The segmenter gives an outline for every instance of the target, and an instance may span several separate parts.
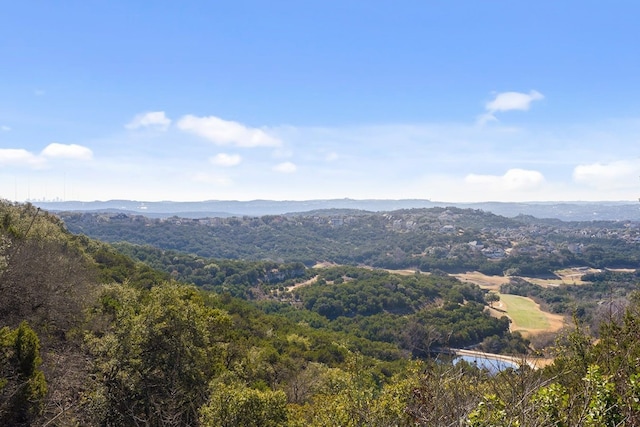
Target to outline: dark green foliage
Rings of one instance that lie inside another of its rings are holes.
[[[591,222],[531,221],[523,219],[509,219],[478,210],[450,208],[405,210],[382,213],[330,211],[316,214],[231,218],[212,218],[197,220],[173,217],[164,220],[118,214],[61,213],[70,230],[110,242],[127,242],[198,255],[207,258],[301,262],[308,266],[327,261],[340,264],[363,265],[392,269],[418,268],[422,271],[442,270],[452,273],[476,270],[489,274],[500,274],[509,271],[524,275],[549,277],[555,269],[572,266],[611,267],[637,267],[640,261],[640,250],[634,242],[638,235],[638,229],[625,222]],[[568,250],[569,245],[577,246],[573,251]]]
[[[623,244],[615,246],[612,239],[583,237],[583,254],[562,251],[540,255],[533,244],[509,262],[482,260],[471,240],[488,242],[492,237],[491,225],[526,230],[532,239],[544,238],[545,222],[508,220],[480,212],[449,209],[344,216],[236,218],[209,225],[172,219],[173,225],[219,238],[219,246],[206,246],[207,239],[136,219],[129,230],[130,216],[104,220],[141,239],[163,229],[179,245],[246,255],[288,253],[287,257],[264,256],[255,261],[215,259],[145,246],[119,244],[117,248],[66,232],[58,219],[27,205],[0,204],[0,270],[3,298],[0,303],[0,332],[0,418],[1,425],[150,425],[431,426],[435,425],[548,426],[603,426],[640,425],[640,302],[631,292],[638,285],[638,273],[605,271],[587,276],[589,284],[545,289],[514,278],[502,291],[531,296],[558,311],[572,310],[580,327],[560,338],[554,348],[556,363],[542,370],[508,369],[494,376],[470,364],[430,359],[429,349],[475,344],[490,352],[525,353],[529,344],[520,334],[508,332],[509,320],[490,317],[486,311],[487,294],[476,286],[462,283],[436,268],[505,267],[543,274],[545,269],[577,262],[602,263],[633,260],[636,254]],[[399,267],[423,263],[433,274],[396,275],[382,270],[350,266],[315,268],[284,260],[310,261],[320,252],[328,260]],[[602,325],[597,343],[583,323],[599,316]],[[580,234],[586,225],[565,227]],[[236,243],[225,246],[231,235],[237,235]],[[199,287],[180,284],[177,280],[196,283]],[[440,231],[445,223],[456,226]],[[285,237],[274,238],[273,230]]]
[[[276,288],[293,282],[307,279],[310,275],[303,263],[279,263],[266,261],[252,262],[236,260],[210,259],[169,250],[162,250],[147,246],[132,245],[124,243],[114,245],[120,252],[140,261],[146,265],[167,273],[173,278],[187,283],[191,283],[204,289],[247,299],[256,299]]]
[[[295,300],[300,302],[305,308],[330,320],[328,327],[370,340],[392,343],[420,357],[427,356],[432,346],[465,346],[481,342],[484,338],[495,335],[502,337],[508,330],[509,320],[492,318],[485,311],[484,292],[474,285],[466,284],[447,276],[419,274],[411,276],[400,276],[383,271],[351,267],[335,267],[317,270],[318,280],[314,283],[295,290]]]
[[[40,342],[37,335],[26,322],[22,322],[14,331],[6,327],[0,329],[0,424],[16,426],[29,425],[39,414],[42,407],[44,397],[47,391],[47,386],[44,374],[40,369],[42,361],[40,353]]]
[[[194,288],[174,284],[165,284],[143,291],[120,285],[106,288],[102,300],[105,304],[103,312],[111,321],[111,326],[106,330],[97,331],[89,340],[90,347],[96,358],[96,373],[100,381],[100,387],[96,392],[94,400],[103,407],[104,415],[102,422],[108,425],[133,426],[141,422],[150,425],[190,425],[195,423],[198,408],[205,402],[207,385],[222,368],[223,344],[227,339],[230,320],[223,311],[206,307],[203,299]]]
[[[210,387],[211,391],[208,402],[200,409],[200,422],[203,427],[234,427],[238,426],[255,427],[275,427],[287,425],[287,401],[285,393],[281,391],[261,390],[253,389],[238,383],[229,385],[222,382],[213,382]]]
[[[385,271],[348,267],[337,267],[317,270],[319,281],[315,284],[299,288],[295,293],[307,309],[314,311],[332,320],[340,316],[353,317],[358,315],[368,316],[385,312],[397,314],[413,313],[425,306],[434,304],[436,299],[454,300],[458,302],[469,301],[482,301],[483,293],[476,287],[461,283],[453,278],[431,277],[427,275],[418,275],[406,277],[391,274]]]

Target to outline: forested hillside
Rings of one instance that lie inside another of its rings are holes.
[[[392,269],[410,269],[422,272],[460,273],[474,271],[504,277],[503,292],[532,298],[547,311],[578,319],[592,326],[594,331],[609,305],[624,303],[637,284],[636,270],[640,265],[640,223],[629,221],[567,222],[523,216],[507,218],[482,211],[449,207],[375,213],[352,210],[324,210],[310,213],[280,216],[187,219],[174,217],[162,220],[122,214],[66,213],[60,215],[69,229],[116,244],[119,250],[180,279],[217,292],[225,291],[242,298],[266,298],[274,296],[264,281],[258,287],[255,280],[238,276],[230,265],[251,260],[260,262],[263,269],[293,262],[288,278],[293,282],[315,273],[301,266],[311,267],[318,262]],[[556,271],[569,268],[584,269],[584,280],[578,285],[567,283],[562,286],[542,286],[531,283],[531,278],[557,279]],[[265,275],[263,271],[253,273],[254,277]]]
[[[424,271],[442,270],[449,273],[476,270],[490,274],[549,275],[558,268],[573,266],[636,268],[640,265],[640,223],[627,221],[567,222],[556,220],[540,220],[530,217],[507,218],[477,210],[450,208],[434,208],[378,213],[359,211],[321,211],[302,215],[192,219],[180,218],[154,219],[137,215],[86,213],[60,213],[69,230],[108,242],[123,241],[212,258],[301,262],[308,266],[325,261],[340,264],[363,265],[390,269],[415,268]]]
[[[580,322],[560,335],[556,345],[546,351],[556,362],[543,369],[507,369],[494,375],[471,364],[433,357],[429,349],[502,340],[502,351],[531,351],[526,340],[508,331],[508,320],[488,316],[485,290],[459,281],[440,271],[405,276],[354,266],[310,268],[299,259],[230,260],[128,245],[114,246],[70,233],[58,218],[30,206],[1,202],[0,213],[0,425],[213,426],[459,426],[615,426],[640,424],[640,376],[636,361],[640,354],[640,299],[629,284],[623,314],[605,319],[597,343]],[[139,224],[120,235],[153,235],[155,225]],[[471,217],[468,223],[455,225],[454,236],[463,236],[474,225]],[[376,228],[361,223],[356,235],[376,234]],[[618,279],[604,275],[593,275],[592,284]]]

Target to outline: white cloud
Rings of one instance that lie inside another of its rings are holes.
[[[27,150],[11,148],[7,149],[0,149],[0,165],[25,166],[40,169],[45,167],[49,159],[61,159],[86,160],[91,160],[93,153],[89,148],[74,144],[67,145],[56,143],[52,143],[43,149],[39,155],[33,153]]]
[[[88,148],[80,145],[70,144],[50,143],[41,153],[42,156],[48,158],[63,158],[81,160],[90,160],[93,155],[92,151]]]
[[[134,117],[125,127],[129,129],[133,130],[141,128],[150,128],[164,131],[168,129],[172,121],[166,116],[164,111],[158,111],[154,112],[148,112],[139,114]]]
[[[1,130],[6,132],[11,130],[11,127],[4,125],[3,124],[0,128]]]
[[[282,142],[261,129],[247,127],[242,124],[232,121],[228,121],[214,116],[202,117],[198,117],[191,115],[186,115],[179,120],[178,124],[178,128],[184,131],[193,133],[200,136],[208,139],[218,145],[234,145],[240,147],[257,147],[261,146],[270,147],[278,147],[282,145]]]
[[[22,149],[0,149],[0,164],[9,165],[24,165],[37,166],[42,164],[42,159],[30,152],[26,150]]]
[[[224,153],[220,153],[215,156],[210,158],[210,162],[215,165],[226,167],[230,167],[235,166],[241,163],[242,159],[240,155],[233,155]]]
[[[545,181],[544,176],[540,172],[532,170],[527,170],[514,168],[508,170],[505,174],[500,176],[496,175],[486,175],[470,174],[465,177],[465,182],[471,184],[485,185],[490,187],[495,190],[503,190],[512,191],[529,190],[537,188]]]
[[[277,165],[273,168],[274,171],[282,173],[293,173],[297,171],[297,167],[294,163],[290,162],[284,162]]]
[[[640,170],[634,168],[640,158],[640,119],[606,120],[585,124],[567,122],[552,128],[534,126],[516,131],[499,124],[482,128],[470,123],[403,123],[330,127],[270,127],[264,131],[283,142],[280,147],[243,150],[232,143],[221,147],[193,133],[180,131],[176,124],[182,117],[181,113],[171,124],[167,132],[154,133],[126,131],[123,127],[107,136],[72,142],[94,149],[91,162],[51,158],[56,146],[45,148],[50,141],[34,146],[0,144],[14,151],[0,150],[0,196],[17,194],[24,198],[60,197],[86,200],[116,198],[147,200],[220,200],[349,198],[426,198],[443,201],[637,200],[640,195]],[[0,131],[0,138],[12,135]],[[222,167],[236,162],[240,163],[233,167]]]
[[[531,90],[529,93],[513,92],[514,91],[498,93],[492,101],[488,102],[485,106],[486,112],[478,117],[478,124],[484,124],[490,121],[497,121],[495,113],[499,112],[514,111],[526,111],[530,109],[531,102],[543,99],[544,95],[537,91]]]
[[[531,103],[536,100],[540,100],[544,98],[542,94],[532,89],[528,94],[516,92],[505,92],[497,94],[494,100],[486,104],[486,109],[491,112],[516,110],[525,111],[529,109]]]
[[[636,187],[638,186],[638,177],[640,174],[640,159],[624,160],[607,163],[596,163],[579,165],[574,168],[573,175],[573,179],[576,183],[583,184],[602,190],[606,190]]]

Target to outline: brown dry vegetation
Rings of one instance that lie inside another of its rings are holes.
[[[544,287],[553,287],[563,285],[581,285],[585,283],[580,279],[583,275],[601,271],[597,269],[574,267],[555,271],[554,274],[559,277],[555,279],[545,279],[521,276],[521,278],[531,283]],[[453,274],[460,280],[476,284],[483,289],[498,291],[501,284],[508,283],[510,276],[490,276],[476,271],[459,274]]]
[[[384,270],[390,273],[401,275],[408,276],[416,274],[417,270],[413,269],[406,269],[398,270],[386,269]],[[426,272],[422,272],[419,274],[431,274],[427,272]]]
[[[459,274],[452,275],[460,280],[460,281],[472,283],[478,285],[480,288],[493,291],[499,291],[501,285],[509,282],[509,277],[503,276],[498,276],[496,275],[490,276],[476,271]]]
[[[291,292],[296,289],[302,287],[316,283],[318,279],[318,276],[315,276],[310,279],[306,281],[287,287],[287,292]]]

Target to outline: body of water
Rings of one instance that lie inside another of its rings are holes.
[[[471,356],[465,355],[463,356],[457,356],[453,359],[453,363],[456,364],[462,360],[481,369],[485,369],[492,374],[497,374],[497,373],[509,368],[518,369],[519,365],[515,363],[502,360],[497,360],[479,356]]]

